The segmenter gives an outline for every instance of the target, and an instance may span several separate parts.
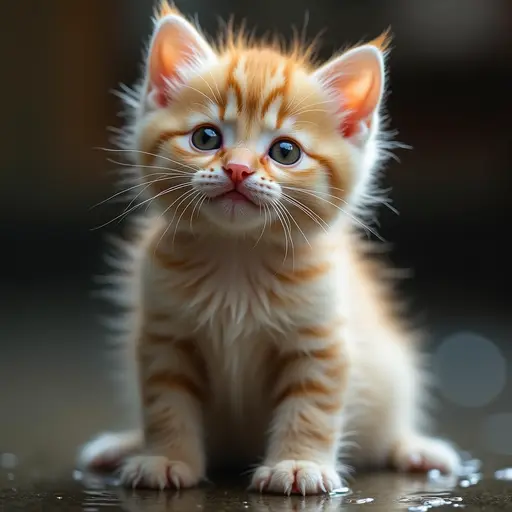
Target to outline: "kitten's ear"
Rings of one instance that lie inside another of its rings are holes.
[[[155,107],[164,107],[168,102],[172,93],[172,88],[184,80],[187,72],[217,58],[210,45],[192,25],[177,13],[171,12],[157,21],[151,42],[147,62],[147,103]]]
[[[384,57],[382,52],[376,45],[368,44],[350,50],[323,66],[314,73],[315,78],[321,82],[323,86],[330,91],[337,102],[343,115],[341,130],[347,138],[365,131],[370,127],[373,115],[378,109],[383,95],[385,75],[384,66]]]

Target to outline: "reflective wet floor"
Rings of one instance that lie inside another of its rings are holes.
[[[216,484],[209,484],[197,489],[178,492],[133,491],[118,488],[113,480],[83,475],[75,472],[66,479],[51,479],[31,476],[30,481],[19,479],[15,469],[11,473],[2,475],[2,490],[0,494],[0,510],[34,512],[53,511],[113,512],[117,510],[132,512],[153,512],[234,511],[281,512],[296,511],[327,512],[357,510],[394,511],[422,512],[437,509],[454,509],[495,511],[502,510],[512,510],[512,469],[485,477],[472,466],[468,475],[456,479],[444,480],[433,474],[426,478],[389,474],[360,475],[351,485],[351,490],[343,489],[329,496],[307,497],[262,496],[247,492],[242,484],[243,478],[220,478]]]
[[[106,352],[103,330],[95,318],[98,312],[96,302],[89,300],[90,280],[79,282],[54,281],[33,286],[28,295],[26,287],[0,290],[2,301],[1,321],[3,345],[0,366],[1,389],[0,400],[0,511],[128,511],[132,512],[197,511],[310,511],[369,510],[422,512],[439,508],[474,510],[512,510],[512,468],[512,441],[512,398],[510,320],[499,303],[486,308],[469,296],[453,297],[446,289],[444,296],[432,298],[426,289],[422,303],[428,305],[429,316],[422,321],[430,326],[431,336],[427,347],[433,358],[433,369],[443,383],[436,392],[439,403],[435,413],[438,420],[438,434],[453,440],[482,464],[467,462],[467,475],[449,481],[434,473],[425,478],[391,474],[358,474],[349,484],[350,490],[329,496],[309,497],[260,496],[246,492],[248,476],[209,475],[213,483],[198,489],[180,492],[143,492],[119,489],[114,481],[77,473],[73,466],[77,448],[97,432],[127,427],[131,422],[116,394],[111,378],[111,360]]]

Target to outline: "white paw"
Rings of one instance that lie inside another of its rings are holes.
[[[134,488],[138,487],[142,488],[159,489],[171,488],[178,489],[193,487],[199,483],[201,476],[192,470],[188,464],[180,461],[171,461],[167,457],[161,456],[144,455],[129,458],[123,466],[120,473],[120,480],[123,485]]]
[[[342,486],[341,479],[334,466],[322,466],[313,462],[298,460],[286,460],[280,462],[273,466],[260,466],[256,471],[253,476],[250,488],[257,491],[262,492],[277,493],[289,495],[293,493],[305,495],[311,495],[329,492]]]
[[[78,462],[78,466],[83,469],[98,471],[110,471],[116,469],[122,462],[127,457],[142,448],[142,436],[136,432],[124,432],[120,433],[106,433],[102,434],[85,445],[79,455]]]
[[[461,465],[461,460],[459,454],[449,443],[439,439],[419,436],[408,439],[399,442],[392,456],[392,463],[398,470],[406,472],[426,472],[435,469],[447,474],[453,474],[459,472]]]

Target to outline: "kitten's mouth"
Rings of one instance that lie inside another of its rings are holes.
[[[250,198],[243,193],[237,190],[232,190],[220,195],[215,199],[226,199],[234,203],[243,204],[248,204],[257,205]]]

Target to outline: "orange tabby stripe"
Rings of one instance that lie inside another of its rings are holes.
[[[322,444],[331,444],[333,441],[333,435],[326,432],[321,432],[313,420],[309,418],[305,413],[301,412],[298,414],[302,428],[296,433],[304,435],[309,439],[312,439]]]
[[[287,63],[283,71],[283,83],[272,90],[264,101],[261,110],[261,117],[264,117],[267,113],[269,109],[272,104],[278,97],[282,97],[283,100],[280,107],[278,114],[276,126],[278,130],[282,125],[283,120],[285,116],[286,110],[284,106],[285,102],[285,98],[288,92],[290,84],[290,78],[292,67],[291,61]]]
[[[237,110],[239,114],[242,112],[243,100],[242,90],[240,86],[236,80],[234,74],[239,61],[239,56],[234,55],[230,64],[227,74],[226,85],[226,89],[229,90],[230,88],[234,91],[237,101]],[[222,104],[223,114],[221,115],[221,119],[224,119],[225,113],[227,106],[227,95],[225,95],[223,99],[223,106]]]
[[[286,100],[290,87],[291,80],[290,78],[292,71],[292,63],[293,62],[289,61],[286,66],[284,70],[283,98],[283,101],[280,107],[277,118],[276,129],[280,129],[281,128],[285,118],[290,114],[290,104]]]
[[[166,142],[175,137],[188,135],[189,131],[186,130],[184,131],[175,130],[177,131],[169,131],[163,132],[153,144],[147,152],[149,154],[144,154],[141,156],[143,165],[150,165],[153,161],[155,157],[159,152],[162,145]]]
[[[335,327],[334,325],[327,326],[321,325],[315,326],[307,326],[298,328],[298,334],[304,336],[318,338],[327,338],[332,335]],[[311,352],[311,354],[320,353],[330,352],[333,348],[337,348],[337,345],[333,345],[327,349],[321,350],[316,350]]]
[[[202,389],[188,376],[181,374],[170,374],[167,372],[162,371],[151,376],[147,379],[146,386],[160,386],[171,389],[179,389],[193,396],[199,401],[203,401],[204,397]]]
[[[297,382],[289,385],[276,397],[276,404],[278,405],[290,398],[305,396],[312,394],[331,395],[332,390],[318,381],[308,380]]]
[[[279,272],[272,269],[269,269],[280,282],[288,284],[301,284],[305,281],[314,280],[329,270],[330,266],[329,262],[323,262],[318,265],[292,271],[293,272]]]
[[[339,173],[336,172],[334,166],[329,159],[325,157],[309,151],[304,151],[309,157],[318,161],[322,167],[328,170],[329,184],[332,189],[331,193],[337,197],[339,194],[340,190],[346,190],[345,185]],[[327,199],[331,202],[333,202],[333,199]]]

